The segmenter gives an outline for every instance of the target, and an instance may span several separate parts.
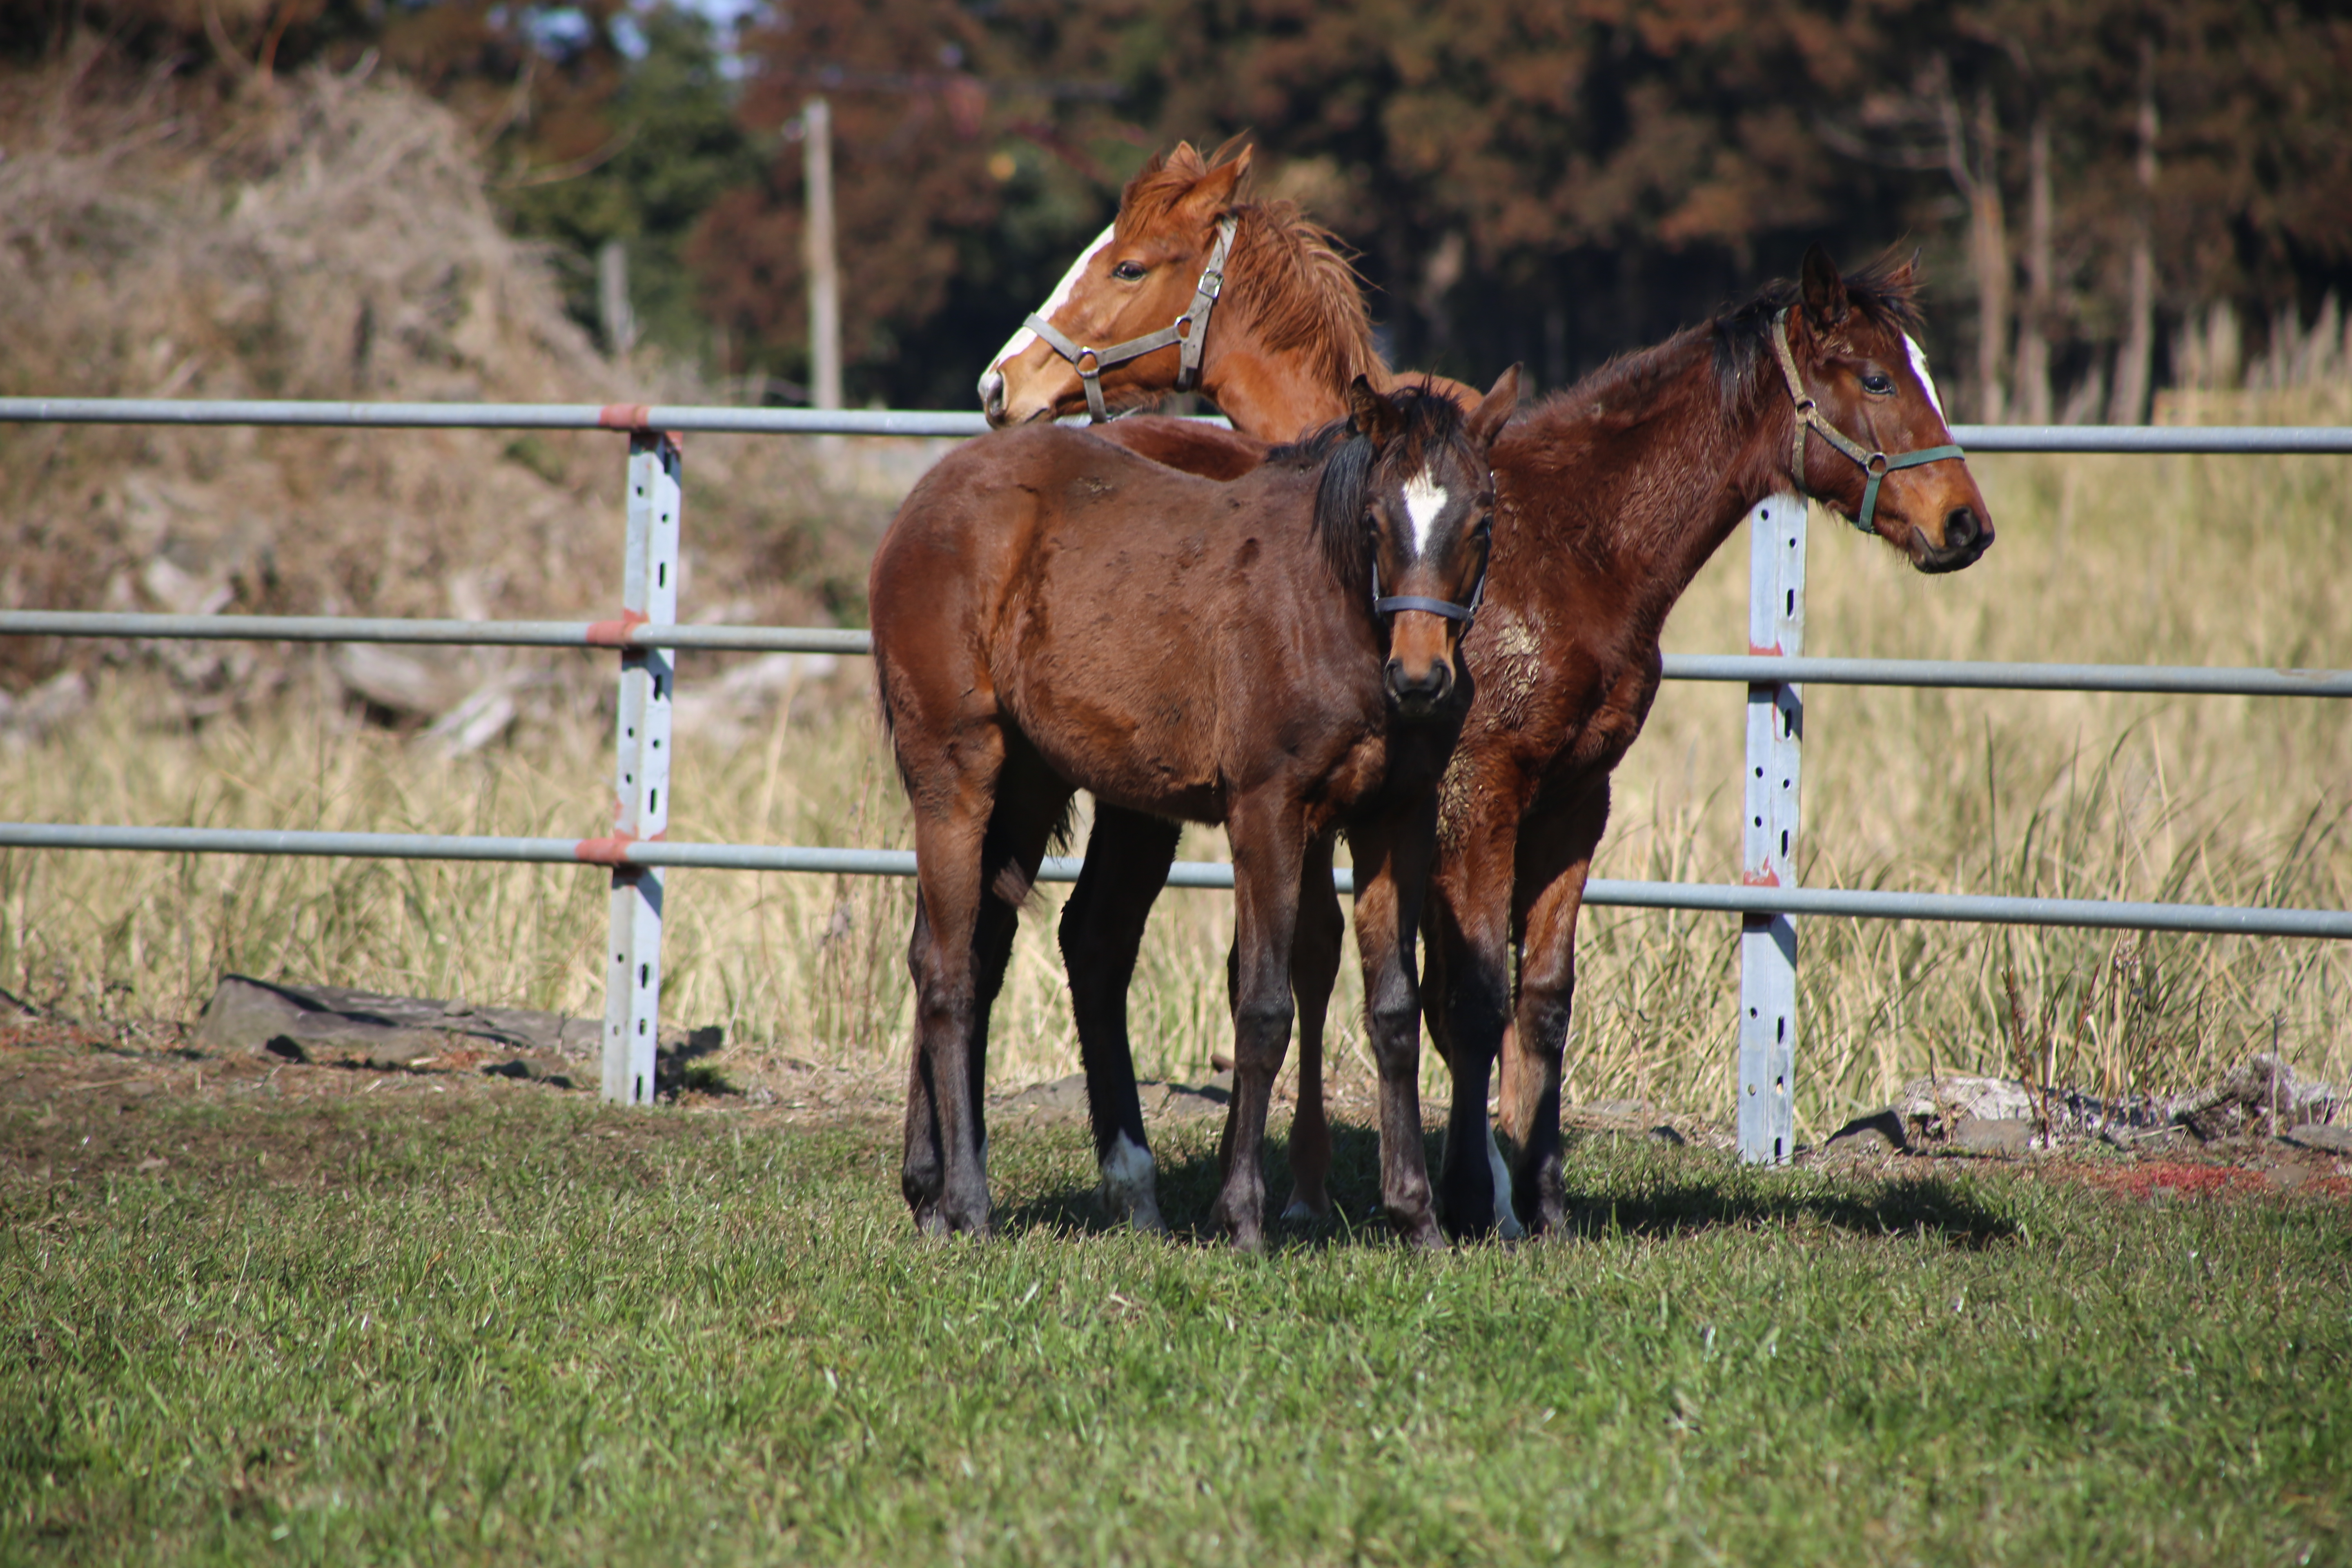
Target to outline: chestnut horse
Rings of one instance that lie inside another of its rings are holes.
[[[1919,348],[1914,268],[1883,264],[1844,279],[1817,247],[1806,256],[1801,285],[1774,284],[1742,307],[1610,365],[1535,407],[1496,444],[1496,568],[1487,608],[1463,647],[1475,689],[1463,736],[1442,789],[1439,857],[1431,881],[1426,1010],[1455,1083],[1441,1188],[1444,1221],[1456,1233],[1557,1225],[1562,1215],[1559,1090],[1574,987],[1574,933],[1584,886],[1609,812],[1611,775],[1644,721],[1661,674],[1660,633],[1675,599],[1754,505],[1773,493],[1803,492],[1890,542],[1927,574],[1967,567],[1994,541],[1987,507],[1950,438]],[[1208,342],[1230,364],[1297,399],[1256,435],[1329,416],[1337,394],[1312,369],[1366,333],[1361,296],[1328,290],[1286,297],[1288,348],[1245,342],[1247,321],[1216,317]],[[1329,1145],[1319,1079],[1321,1004],[1307,993],[1336,976],[1340,922],[1335,899],[1303,888],[1299,926],[1300,1100],[1292,1138],[1293,1209],[1323,1211]],[[1204,170],[1195,183],[1219,200],[1153,199],[1167,222],[1114,229],[1177,277],[1206,262],[1223,220],[1249,211]],[[1222,447],[1198,424],[1126,418],[1101,428],[1165,460],[1230,473],[1257,445],[1243,436]],[[1065,363],[1024,349],[1002,362],[991,413],[1068,411],[1078,384]],[[1125,297],[1103,284],[1098,255],[1050,314],[1064,334],[1094,342],[1119,331]],[[1125,400],[1139,403],[1171,387],[1166,363],[1145,359],[1120,384]],[[1099,817],[1087,854],[1118,853],[1136,878],[1152,868],[1104,834],[1130,825]],[[1485,1118],[1487,1081],[1500,1054],[1506,1163]],[[1117,965],[1112,942],[1141,938],[1139,926],[1096,935],[1087,961]],[[1099,1054],[1127,1074],[1123,1018],[1091,1025],[1120,1049]],[[1255,393],[1234,405],[1259,418]]]
[[[1182,474],[1083,433],[1045,426],[965,444],[929,471],[902,505],[876,552],[869,583],[877,682],[914,820],[919,901],[908,959],[918,999],[901,1185],[924,1231],[988,1231],[982,1090],[987,1025],[1023,901],[1076,788],[1147,829],[1164,869],[1181,820],[1223,823],[1233,844],[1236,900],[1235,1090],[1229,1115],[1226,1173],[1213,1219],[1244,1249],[1263,1246],[1262,1130],[1291,1025],[1289,965],[1302,865],[1344,832],[1359,865],[1358,935],[1381,1082],[1382,1198],[1402,1234],[1426,1246],[1441,1240],[1422,1152],[1414,939],[1434,833],[1434,794],[1465,711],[1455,653],[1485,577],[1492,495],[1486,452],[1517,400],[1516,369],[1466,418],[1449,398],[1353,384],[1347,417],[1230,484]],[[1158,1222],[1130,1068],[1122,1105],[1095,1104],[1106,1177],[1142,1224]],[[1112,855],[1088,865],[1068,908],[1082,911],[1121,879]],[[1107,990],[1122,1005],[1129,972],[1073,973],[1080,1016]]]
[[[1156,157],[1128,184],[1116,219],[1069,269],[1046,302],[998,353],[979,384],[989,422],[1002,428],[1045,417],[1156,404],[1171,390],[1198,390],[1228,416],[1236,429],[1267,441],[1293,441],[1338,416],[1339,393],[1359,374],[1382,391],[1405,384],[1433,385],[1467,408],[1478,402],[1477,390],[1442,377],[1398,376],[1381,359],[1362,305],[1360,279],[1329,234],[1286,202],[1237,202],[1236,188],[1251,163],[1250,151],[1207,160],[1185,142],[1162,160]],[[1248,447],[1198,436],[1196,425],[1155,419],[1115,432],[1111,437],[1157,458],[1221,477]]]

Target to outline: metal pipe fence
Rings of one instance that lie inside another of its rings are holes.
[[[614,832],[583,839],[0,823],[0,847],[594,865],[611,871],[612,901],[604,1065],[604,1097],[630,1104],[649,1099],[659,1004],[663,870],[680,868],[910,877],[915,857],[900,850],[667,842],[669,725],[677,650],[869,654],[866,632],[831,628],[680,626],[675,623],[681,433],[962,437],[985,431],[978,414],[885,410],[814,411],[633,405],[351,404],[280,401],[0,398],[0,423],[80,423],[395,429],[606,430],[628,436],[627,523],[621,614],[608,620],[509,622],[310,616],[167,616],[0,609],[0,636],[607,648],[620,652]],[[1804,683],[1989,689],[2352,698],[2352,671],[1806,658],[1801,654],[1806,508],[1801,497],[1772,496],[1752,511],[1749,656],[1666,656],[1665,678],[1747,687],[1748,741],[1741,884],[1591,880],[1584,901],[1596,905],[1724,912],[1742,917],[1742,1008],[1738,1084],[1741,1153],[1751,1160],[1785,1159],[1792,1133],[1797,916],[1826,916],[2352,940],[2352,911],[1801,888],[1794,879]],[[2352,455],[2352,427],[1957,426],[1953,437],[1974,452]],[[1183,861],[1171,870],[1171,887],[1231,888],[1230,865]],[[1051,857],[1040,879],[1075,880],[1080,860]],[[1334,873],[1339,891],[1353,890],[1346,869]]]

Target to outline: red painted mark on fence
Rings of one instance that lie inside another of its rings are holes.
[[[604,647],[625,648],[630,646],[629,636],[635,627],[647,623],[649,617],[642,612],[627,610],[616,620],[602,620],[591,623],[586,630],[585,646]]]
[[[632,431],[647,430],[650,426],[650,405],[614,404],[602,406],[599,416],[599,425],[604,428]]]
[[[1742,877],[1742,885],[1751,887],[1778,888],[1781,886],[1776,872],[1768,865],[1762,871],[1744,871]]]
[[[581,840],[574,846],[575,859],[582,863],[618,868],[633,864],[627,858],[630,847],[640,842],[659,842],[666,838],[666,830],[642,839],[637,836],[625,833]]]
[[[1777,641],[1769,647],[1755,644],[1751,639],[1748,645],[1748,649],[1750,657],[1782,657],[1782,649]]]

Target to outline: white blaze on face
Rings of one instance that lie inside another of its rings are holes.
[[[1916,340],[1906,334],[1905,339],[1912,368],[1940,419],[1945,417],[1944,409],[1937,388],[1929,373],[1927,356]]]
[[[1098,253],[1110,245],[1115,234],[1115,223],[1107,227],[1067,270],[1046,300],[1033,314],[1049,321],[1066,303],[1087,266]],[[1023,352],[1037,339],[1025,326],[1014,333],[991,363],[991,374],[997,374],[1004,363]]]
[[[1429,530],[1443,513],[1449,500],[1449,493],[1444,487],[1434,482],[1425,469],[1406,484],[1402,492],[1412,530],[1412,553],[1417,560],[1424,552]]]

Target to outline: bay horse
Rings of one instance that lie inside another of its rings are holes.
[[[1421,1148],[1415,939],[1434,832],[1434,793],[1465,710],[1455,655],[1486,570],[1492,495],[1487,453],[1517,399],[1515,368],[1465,416],[1452,400],[1417,388],[1381,394],[1360,378],[1350,386],[1345,416],[1230,483],[1180,473],[1083,432],[1044,425],[966,443],[929,470],[906,499],[877,550],[868,584],[881,710],[913,815],[919,903],[908,957],[918,1000],[901,1188],[925,1233],[989,1231],[982,1092],[987,1027],[1022,905],[1076,788],[1139,826],[1131,841],[1172,851],[1181,821],[1220,822],[1231,838],[1235,876],[1234,1089],[1222,1190],[1212,1217],[1244,1249],[1263,1247],[1263,1124],[1292,1023],[1289,970],[1302,863],[1344,833],[1359,865],[1358,937],[1381,1085],[1381,1197],[1401,1234],[1423,1246],[1441,1242]],[[1121,1131],[1101,1152],[1107,1177],[1141,1223],[1159,1223],[1130,1065],[1122,1106],[1107,1103],[1115,1079],[1099,1073],[1095,1114]],[[1087,864],[1069,908],[1115,900],[1130,886],[1112,854]],[[1072,973],[1081,1018],[1108,995],[1123,1008],[1129,970]]]
[[[1668,612],[1700,568],[1757,503],[1773,493],[1801,492],[1902,551],[1923,574],[1964,569],[1994,542],[1990,511],[1950,437],[1921,350],[1915,268],[1883,262],[1848,278],[1815,246],[1797,284],[1773,283],[1748,302],[1649,350],[1623,356],[1527,413],[1496,444],[1495,572],[1487,608],[1463,645],[1474,690],[1463,734],[1441,789],[1439,850],[1428,901],[1424,1008],[1454,1083],[1441,1184],[1443,1219],[1454,1235],[1558,1226],[1564,1211],[1559,1116],[1561,1067],[1574,991],[1574,934],[1584,887],[1610,809],[1610,776],[1640,731],[1661,679],[1660,636]],[[1286,320],[1284,344],[1242,342],[1250,321],[1217,317],[1209,342],[1230,364],[1294,400],[1270,416],[1255,393],[1236,396],[1236,436],[1223,446],[1202,425],[1129,417],[1099,428],[1165,460],[1227,473],[1244,467],[1260,437],[1331,416],[1336,389],[1316,368],[1370,335],[1360,292],[1292,289],[1266,314]],[[1303,889],[1299,922],[1300,1097],[1291,1142],[1294,1214],[1325,1212],[1329,1140],[1320,1079],[1320,1003],[1307,993],[1336,977],[1340,921],[1326,872]],[[1113,230],[1177,277],[1207,262],[1219,223],[1248,213],[1227,183],[1205,183],[1209,202],[1156,196],[1162,221]],[[1065,363],[1016,340],[993,368],[992,419],[1070,412],[1077,384]],[[1124,307],[1097,253],[1049,313],[1064,336],[1091,341],[1113,335]],[[1078,1016],[1087,1065],[1130,1075],[1123,1025]],[[1166,357],[1138,361],[1118,384],[1127,402],[1142,403],[1172,388]],[[1116,853],[1133,878],[1154,875],[1149,858],[1104,838],[1132,825],[1099,816],[1087,854]],[[1118,967],[1117,942],[1141,942],[1139,925],[1096,931],[1069,960]],[[1485,1114],[1488,1078],[1499,1055],[1504,1068],[1499,1113],[1507,1163]],[[1118,1047],[1087,1045],[1089,1026]]]

